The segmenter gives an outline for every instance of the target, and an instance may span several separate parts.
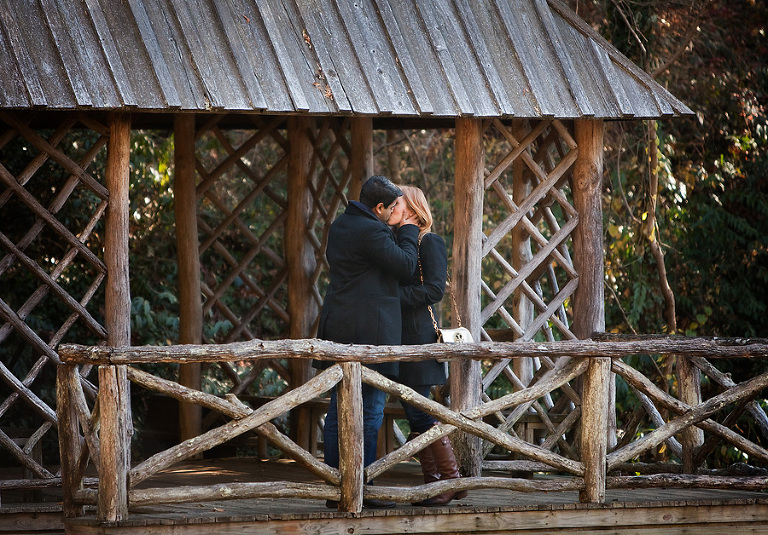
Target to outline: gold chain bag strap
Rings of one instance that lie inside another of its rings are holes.
[[[453,310],[458,324],[458,328],[439,328],[438,324],[430,304],[428,308],[437,337],[437,343],[470,343],[474,341],[470,331],[466,328],[462,326],[461,318],[459,314],[455,297],[452,290],[452,286],[449,281],[450,292]],[[420,249],[422,236],[420,236],[418,242],[419,249],[417,257],[418,261],[420,278],[422,286],[424,285],[423,272],[420,257]]]

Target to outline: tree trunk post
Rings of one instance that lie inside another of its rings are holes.
[[[362,509],[364,481],[364,456],[363,452],[364,434],[361,371],[361,364],[353,362],[341,363],[343,377],[337,389],[338,415],[339,467],[341,479],[340,511],[359,513]]]
[[[107,343],[111,346],[130,346],[130,320],[131,304],[129,278],[129,174],[131,124],[129,115],[115,112],[109,116],[110,136],[108,146],[106,173],[106,182],[110,196],[106,216],[105,249],[105,264],[107,268],[107,278],[105,294],[105,321],[108,334]],[[97,514],[99,519],[112,522],[124,519],[128,512],[128,474],[130,462],[130,440],[132,432],[130,389],[125,365],[113,366],[103,366],[99,368],[100,439],[101,449]]]
[[[576,120],[575,135],[579,153],[573,169],[573,198],[579,221],[573,235],[574,252],[573,259],[579,278],[579,284],[574,295],[572,332],[580,339],[588,339],[594,331],[604,331],[605,326],[604,309],[604,265],[602,208],[601,203],[603,164],[603,151],[602,147],[604,127],[603,121],[587,119]]]
[[[62,506],[64,517],[69,518],[82,516],[85,509],[74,502],[74,493],[82,488],[82,482],[76,479],[78,460],[80,456],[80,438],[77,413],[72,397],[69,378],[73,375],[77,375],[77,366],[72,364],[62,364],[57,367],[56,400],[56,411],[57,415],[63,500]]]
[[[573,314],[573,332],[579,339],[588,339],[594,331],[604,331],[604,261],[602,233],[602,212],[601,201],[603,166],[603,144],[604,124],[601,120],[580,119],[575,122],[575,136],[579,151],[573,172],[573,200],[580,221],[573,235],[574,249],[574,264],[579,277],[579,285],[574,295]],[[608,449],[608,418],[614,407],[610,397],[612,379],[610,371],[610,358],[591,358],[582,389],[581,445],[582,457],[585,467],[585,488],[580,497],[581,501],[603,503],[605,498],[606,468],[606,456]]]
[[[310,185],[312,179],[310,175],[313,153],[313,147],[310,140],[309,131],[313,124],[313,120],[305,117],[291,117],[288,121],[288,136],[290,151],[288,170],[288,212],[284,235],[286,260],[288,273],[288,309],[290,316],[289,336],[293,339],[304,339],[312,336],[312,327],[318,312],[318,305],[313,297],[312,278],[316,265],[314,250],[308,238],[308,227],[313,208]],[[291,437],[303,448],[310,451],[311,417],[310,410],[302,406],[293,410],[291,414]],[[289,387],[293,389],[302,385],[312,377],[311,362],[301,359],[291,359],[289,364],[291,374]]]
[[[455,298],[463,323],[471,332],[475,340],[479,341],[482,324],[481,317],[481,301],[482,217],[484,190],[484,153],[482,120],[473,118],[459,118],[456,122],[455,147],[455,188],[453,262],[451,290]],[[457,411],[469,409],[480,404],[482,391],[482,375],[479,361],[463,360],[450,363],[451,408]],[[451,439],[462,473],[466,476],[480,476],[482,461],[482,444],[480,438],[463,432],[456,432]]]
[[[700,370],[692,364],[688,357],[676,356],[677,370],[681,401],[694,408],[701,404]],[[696,426],[691,426],[682,431],[680,437],[682,449],[682,460],[684,473],[695,474],[697,467],[695,461],[698,452],[704,443],[704,431]]]
[[[203,313],[201,295],[199,248],[199,240],[197,220],[196,171],[195,142],[195,114],[176,114],[174,124],[174,194],[178,276],[179,308],[179,344],[200,344],[202,340]],[[181,442],[202,434],[202,411],[199,405],[179,402],[179,433]],[[197,390],[201,389],[201,366],[198,362],[179,365],[179,384]]]
[[[357,117],[351,119],[351,125],[350,129],[351,139],[350,180],[348,188],[348,199],[355,200],[359,200],[359,196],[362,185],[368,178],[374,174],[373,139],[373,129],[372,118],[368,117]]]
[[[589,364],[583,383],[582,406],[581,447],[582,459],[585,469],[584,480],[585,488],[580,494],[580,501],[588,503],[604,503],[605,497],[607,470],[606,458],[608,445],[607,434],[611,372],[611,359],[604,357],[590,357]]]

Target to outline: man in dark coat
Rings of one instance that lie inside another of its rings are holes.
[[[386,225],[402,194],[401,190],[385,177],[376,175],[368,179],[362,186],[359,202],[351,200],[345,211],[331,224],[326,253],[329,266],[330,283],[323,303],[317,337],[341,343],[381,345],[397,345],[401,344],[402,324],[399,290],[399,280],[416,272],[418,229],[413,220],[404,220],[395,233]],[[364,433],[364,466],[375,461],[378,432],[382,422],[386,394],[364,383],[363,390]],[[324,428],[325,461],[329,466],[338,467],[338,420],[335,388],[332,393]],[[396,377],[398,369],[397,363],[383,363],[369,366],[383,374]],[[366,500],[363,504],[369,507],[390,506],[394,503]],[[326,367],[323,363],[316,362],[315,367]]]

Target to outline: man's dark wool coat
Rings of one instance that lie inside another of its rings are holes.
[[[444,297],[447,275],[447,254],[443,239],[438,234],[428,233],[422,237],[419,249],[419,256],[423,281],[418,266],[415,272],[409,278],[402,280],[400,289],[403,324],[402,345],[412,345],[433,343],[437,342],[437,335],[428,306],[439,303]],[[445,384],[446,378],[445,365],[434,360],[427,360],[416,362],[400,362],[400,382],[408,386],[431,385]],[[437,320],[437,310],[433,307],[433,311]]]
[[[418,227],[414,225],[404,225],[394,232],[369,209],[357,201],[351,201],[345,211],[330,226],[326,255],[329,266],[330,283],[323,303],[318,330],[319,338],[341,343],[380,345],[401,345],[402,327],[399,281],[415,273],[417,266]],[[397,377],[398,362],[369,365],[369,367],[389,376]],[[327,364],[315,362],[315,366],[325,368]]]

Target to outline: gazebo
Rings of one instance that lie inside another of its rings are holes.
[[[325,0],[152,0],[6,2],[0,12],[0,214],[25,212],[32,224],[17,237],[0,230],[0,355],[7,340],[19,340],[40,358],[31,369],[12,371],[3,355],[0,373],[6,385],[0,411],[0,451],[39,479],[57,481],[56,473],[35,455],[35,445],[59,427],[55,407],[38,395],[46,370],[62,362],[56,349],[85,329],[109,346],[130,346],[129,207],[132,129],[168,129],[174,134],[176,244],[178,253],[179,344],[201,344],[204,319],[213,309],[233,324],[227,342],[260,338],[254,323],[264,314],[283,325],[288,339],[313,338],[321,300],[326,229],[345,203],[356,196],[362,180],[375,173],[374,131],[406,128],[453,128],[455,161],[452,289],[464,322],[478,341],[494,338],[486,325],[493,317],[508,328],[514,340],[578,340],[604,329],[601,188],[603,172],[603,135],[606,121],[683,117],[693,112],[624,56],[559,0],[376,0],[352,2]],[[478,360],[451,363],[451,403],[454,410],[479,405],[489,384],[502,374],[527,385],[547,359],[498,363],[483,375]],[[100,368],[97,388],[90,366],[79,371],[86,397],[94,400],[100,391],[124,392],[126,380],[119,368]],[[471,435],[456,440],[465,473],[478,473],[482,462],[481,442]],[[83,221],[69,226],[56,216],[77,191],[94,198]],[[14,436],[3,418],[13,406],[27,408],[38,422],[25,437]],[[276,361],[268,363],[294,388],[313,376],[307,361],[291,361],[288,368]],[[60,324],[43,331],[25,320],[53,301],[65,311]],[[204,427],[199,407],[181,404],[181,439],[197,436]],[[22,303],[8,301],[18,270],[34,274],[40,284]],[[241,222],[241,213],[259,198],[271,206],[260,234]],[[224,364],[235,394],[243,392],[262,369],[242,374]],[[91,131],[93,143],[83,149],[62,143],[73,128]],[[224,177],[234,175],[248,186],[242,198],[226,199]],[[66,285],[72,270],[91,278],[88,291],[74,296]],[[195,147],[202,139],[218,144],[220,160],[202,162]],[[179,383],[199,388],[200,364],[183,364]],[[246,288],[250,299],[237,310],[224,300],[237,286]],[[508,147],[501,158],[489,162],[484,147],[490,138]],[[270,279],[252,278],[249,267],[260,262],[272,266]],[[21,163],[2,160],[9,146],[21,147],[28,158]],[[309,425],[294,427],[296,443],[309,447]],[[251,158],[266,142],[275,153],[254,166]],[[484,220],[484,206],[506,210],[503,220]],[[500,288],[486,285],[484,270],[502,272]],[[49,252],[29,246],[44,237],[56,247]],[[66,179],[52,184],[46,171],[53,167]],[[597,360],[590,374],[605,375],[608,369]],[[106,151],[104,170],[91,166]]]

